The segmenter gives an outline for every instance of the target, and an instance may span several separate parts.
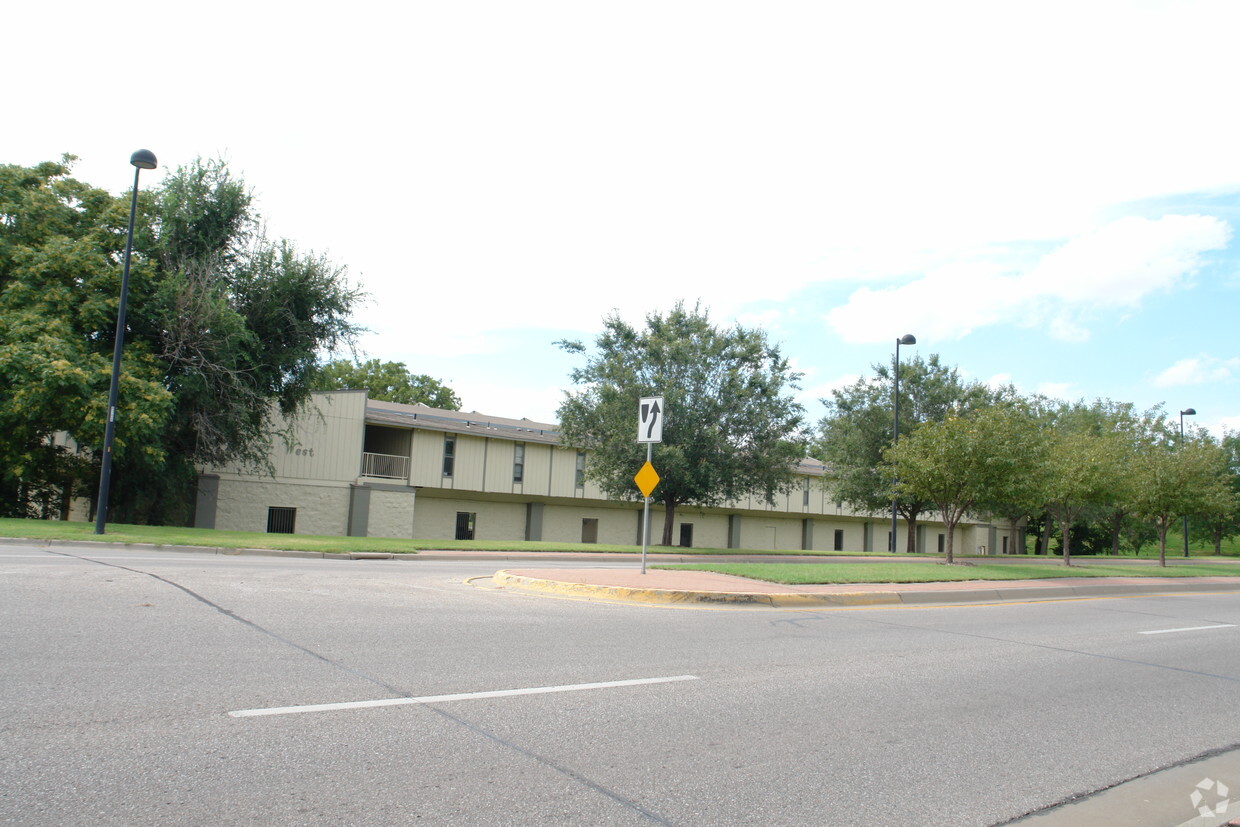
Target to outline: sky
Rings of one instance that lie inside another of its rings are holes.
[[[252,187],[269,232],[341,263],[370,296],[354,318],[367,328],[360,352],[442,379],[459,393],[466,411],[551,422],[579,357],[556,348],[557,340],[592,341],[612,311],[635,324],[681,300],[706,306],[717,323],[762,327],[804,375],[798,393],[812,422],[825,413],[819,400],[892,358],[896,338],[911,332],[919,341],[900,356],[937,354],[967,377],[1071,401],[1104,398],[1177,414],[1192,406],[1191,427],[1240,429],[1240,107],[1236,106],[1240,4],[1232,0],[1086,0],[886,2],[696,0],[277,3],[70,3],[8,8],[6,119],[0,163],[32,164],[75,153],[75,177],[120,194],[132,185],[131,151],[150,148],[162,166],[142,177],[143,188],[196,157],[221,157]]]

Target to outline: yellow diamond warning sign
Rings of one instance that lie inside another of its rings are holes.
[[[647,461],[633,478],[644,497],[649,497],[659,482],[660,478],[651,463]]]

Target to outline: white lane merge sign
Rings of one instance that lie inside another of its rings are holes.
[[[661,443],[664,417],[663,404],[663,397],[641,398],[639,408],[638,443]]]

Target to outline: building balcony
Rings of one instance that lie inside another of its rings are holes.
[[[362,465],[361,476],[368,477],[401,480],[408,480],[410,467],[410,458],[406,456],[390,455],[365,452],[362,456]]]

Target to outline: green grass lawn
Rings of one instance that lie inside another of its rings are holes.
[[[1167,558],[1183,556],[1183,543],[1182,534],[1177,531],[1173,531],[1168,534],[1167,543]],[[1213,543],[1190,538],[1189,550],[1192,557],[1207,556],[1215,556]],[[1131,550],[1123,549],[1116,558],[1157,558],[1159,554],[1158,545],[1154,542],[1143,546],[1139,555],[1134,555]],[[1224,540],[1220,545],[1220,555],[1233,557],[1240,556],[1240,537]],[[1037,538],[1032,535],[1026,535],[1026,553],[1032,556]],[[1094,555],[1099,559],[1112,558],[1110,554]],[[1088,556],[1073,552],[1072,558]]]
[[[0,518],[0,536],[4,537],[85,542],[138,543],[233,548],[256,548],[336,553],[367,552],[415,553],[420,550],[447,550],[615,553],[640,554],[641,546],[545,542],[507,541],[465,541],[434,539],[404,539],[276,534],[179,527],[108,524],[105,535],[95,535],[93,523]],[[911,558],[936,561],[942,558],[938,555],[889,554],[885,552],[854,552],[697,548],[651,546],[647,551],[656,558],[662,554],[701,555],[849,556],[870,560],[895,559],[907,561]],[[1059,557],[1030,557],[1029,565],[1039,570],[1048,564],[1063,571]],[[944,567],[928,562],[938,573],[937,579],[999,579],[986,576],[943,576]],[[1024,564],[1013,562],[997,566],[978,566],[978,570],[1000,568],[1005,572],[1020,569]],[[913,562],[898,563],[902,572],[919,566]],[[1193,549],[1194,558],[1205,556],[1213,550]],[[1148,548],[1141,558],[1157,557],[1156,548],[1151,554]],[[1193,568],[1203,574],[1209,573],[1199,564]],[[1067,574],[1043,576],[1080,576],[1067,569]],[[1080,559],[1105,560],[1110,558],[1097,557]],[[804,570],[808,564],[792,564]],[[1174,557],[1169,551],[1168,560],[1173,563]],[[1117,559],[1134,560],[1131,555]],[[847,581],[829,582],[862,582],[851,578]],[[919,582],[885,580],[881,582]]]
[[[1044,563],[978,564],[967,566],[949,566],[937,563],[835,563],[813,564],[783,563],[689,564],[655,565],[659,569],[684,569],[708,571],[791,585],[866,583],[918,583],[952,581],[1041,579],[1067,577],[1130,577],[1153,576],[1169,577],[1240,576],[1240,566],[1232,564],[1196,564],[1188,566],[1114,566],[1096,565],[1067,567],[1049,561]]]
[[[238,548],[255,548],[345,553],[366,551],[370,552],[413,553],[425,549],[449,550],[617,553],[640,554],[641,546],[515,541],[465,541],[434,539],[399,539],[244,532],[194,528],[108,524],[104,535],[95,535],[93,523],[0,518],[0,536],[18,538]],[[836,555],[838,552],[756,551],[740,549],[686,548],[653,546],[648,549],[649,554],[744,555],[757,553],[779,555]]]

